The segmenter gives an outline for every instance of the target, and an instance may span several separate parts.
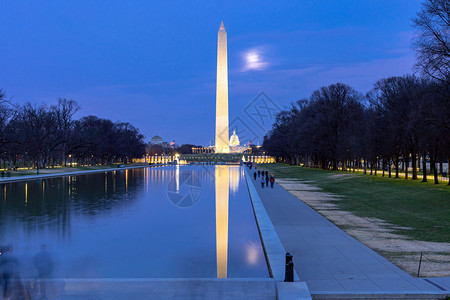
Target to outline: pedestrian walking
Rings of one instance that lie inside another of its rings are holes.
[[[2,247],[0,250],[1,255],[0,256],[0,266],[2,282],[3,292],[3,299],[8,299],[13,290],[12,287],[13,278],[17,275],[19,267],[19,263],[16,257],[12,253],[12,249],[11,245],[6,247]]]
[[[261,180],[261,187],[264,188],[264,186],[265,182],[263,178]]]
[[[270,177],[271,188],[273,188],[275,180],[274,176],[272,174]]]
[[[260,169],[259,171],[258,169],[258,177],[260,177],[261,173]]]
[[[37,285],[39,288],[39,293],[41,298],[45,298],[47,295],[47,283],[46,281],[50,278],[53,271],[53,260],[51,254],[47,251],[47,247],[45,244],[41,244],[41,250],[33,258],[34,264],[37,270],[38,274],[38,280]]]
[[[267,178],[269,174],[268,171],[265,171],[265,175]]]
[[[257,173],[255,171],[254,173],[254,179],[256,180],[257,177]]]
[[[269,179],[269,177],[267,176],[265,177],[266,187],[268,187]]]

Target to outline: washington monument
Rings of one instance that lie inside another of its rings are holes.
[[[229,153],[229,130],[228,107],[228,79],[227,56],[227,34],[222,20],[218,33],[217,69],[216,98],[216,118],[215,141],[215,153]]]

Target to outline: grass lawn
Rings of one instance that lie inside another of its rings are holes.
[[[296,178],[302,180],[313,181],[315,185],[327,192],[345,196],[337,204],[343,210],[352,212],[356,215],[363,217],[374,217],[385,220],[392,224],[412,228],[412,230],[399,230],[399,233],[418,240],[437,242],[450,242],[450,187],[445,184],[435,185],[434,184],[402,179],[393,179],[345,172],[321,170],[281,164],[262,164],[261,167],[268,170],[279,178]],[[341,174],[344,176],[331,176],[335,174]]]

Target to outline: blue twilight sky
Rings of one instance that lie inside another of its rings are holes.
[[[258,142],[270,126],[275,110],[287,107],[294,101],[310,95],[312,91],[322,86],[338,82],[349,84],[363,93],[367,92],[379,78],[413,72],[414,52],[410,45],[413,32],[411,19],[420,8],[420,0],[344,0],[250,1],[38,1],[0,0],[0,86],[15,103],[56,103],[56,98],[72,98],[82,106],[78,117],[94,114],[100,117],[129,122],[138,127],[148,140],[155,135],[161,135],[164,140],[205,145],[214,140],[217,32],[222,19],[228,34],[229,97],[230,122],[236,125],[240,135]],[[261,100],[273,108],[265,112],[257,97],[261,91],[271,99]]]

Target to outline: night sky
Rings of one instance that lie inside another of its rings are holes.
[[[237,126],[243,141],[250,139],[255,143],[260,141],[272,122],[275,111],[288,107],[292,102],[310,95],[312,91],[322,86],[338,82],[346,83],[365,94],[379,78],[413,72],[414,56],[411,39],[414,32],[411,19],[420,8],[420,0],[332,0],[269,1],[93,1],[19,1],[1,0],[0,5],[0,86],[15,103],[55,104],[58,98],[72,98],[82,106],[76,117],[93,114],[103,118],[131,123],[140,129],[148,141],[155,135],[161,135],[166,142],[205,144],[214,140],[217,32],[223,19],[228,35],[229,92],[230,123]],[[263,91],[268,98],[256,98]]]

